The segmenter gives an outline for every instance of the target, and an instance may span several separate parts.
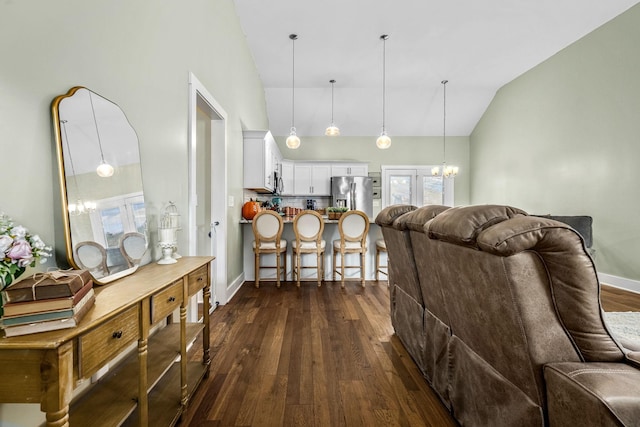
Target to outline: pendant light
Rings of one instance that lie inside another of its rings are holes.
[[[300,144],[300,138],[296,135],[295,122],[295,56],[295,41],[299,37],[295,34],[290,34],[289,37],[292,41],[292,118],[290,134],[286,139],[286,143],[287,147],[291,149],[295,149],[299,148]]]
[[[334,125],[334,86],[336,82],[337,81],[333,79],[329,81],[331,84],[331,122],[330,126],[326,128],[325,135],[330,136],[338,136],[340,135],[340,131],[338,127]]]
[[[440,82],[443,86],[443,155],[442,176],[446,178],[454,178],[458,174],[459,168],[456,166],[447,166],[446,161],[446,85],[448,82],[448,80],[444,80]],[[432,175],[436,176],[440,175],[440,171],[438,167],[434,167],[432,170]]]
[[[391,145],[391,141],[390,137],[386,133],[385,125],[386,89],[385,85],[386,81],[386,41],[389,37],[388,35],[384,34],[379,37],[383,42],[383,65],[382,82],[383,80],[382,89],[382,130],[380,136],[376,139],[376,144],[379,149],[388,149]]]
[[[98,128],[92,97],[90,90],[89,92],[89,96],[93,118],[94,123],[98,141],[98,144],[100,152],[101,162],[96,169],[96,173],[101,177],[106,178],[111,177],[114,173],[114,167],[105,161],[101,141],[100,134]]]
[[[68,156],[71,174],[75,188],[75,201],[67,204],[69,215],[76,216],[81,214],[94,212],[96,208],[96,203],[89,201],[83,201],[80,196],[80,188],[78,183],[72,156],[69,144],[69,140],[66,125],[68,121],[64,119],[60,120],[64,135],[64,140],[66,147],[66,152]],[[67,196],[69,196],[69,189],[67,189]]]

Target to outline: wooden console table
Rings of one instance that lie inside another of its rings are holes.
[[[75,328],[0,339],[0,403],[39,403],[46,414],[47,426],[113,426],[126,425],[155,426],[174,425],[186,407],[192,394],[209,371],[210,361],[209,338],[210,272],[211,257],[184,257],[171,265],[152,264],[142,267],[132,275],[96,289],[96,304]],[[88,379],[101,368],[118,356],[122,357],[95,385],[72,402],[73,391],[79,380]],[[189,298],[200,291],[204,291],[203,322],[188,323],[186,314]],[[203,362],[188,362],[187,345],[202,334]],[[169,316],[179,307],[180,323],[172,323]],[[156,333],[150,334],[153,325],[160,325]],[[124,353],[137,340],[137,348]]]

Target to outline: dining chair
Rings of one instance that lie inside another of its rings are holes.
[[[280,275],[282,271],[285,281],[286,279],[287,263],[286,259],[287,241],[281,238],[283,230],[284,224],[280,215],[272,210],[263,210],[254,216],[252,223],[252,227],[254,235],[254,240],[252,245],[255,256],[255,287],[258,288],[260,280],[260,269],[276,269],[276,279],[277,287],[280,288]],[[260,257],[264,254],[276,254],[276,266],[261,266]],[[285,259],[281,262],[282,257]]]
[[[137,232],[130,232],[124,234],[121,238],[119,244],[120,251],[127,263],[129,268],[140,265],[143,258],[147,255],[148,249],[147,240],[144,234]]]
[[[292,279],[296,281],[297,287],[300,287],[301,271],[306,268],[315,268],[317,271],[317,283],[320,288],[324,274],[324,257],[326,242],[322,239],[324,228],[324,222],[322,216],[317,212],[313,210],[304,210],[295,216],[293,224],[295,239],[292,243]],[[302,254],[316,254],[316,266],[302,266]]]
[[[88,270],[97,278],[107,276],[110,274],[107,264],[107,256],[106,249],[99,243],[92,241],[84,241],[79,243],[75,247],[75,251],[76,255],[75,259],[78,263],[80,268]]]
[[[375,276],[375,280],[379,282],[379,274],[381,273],[387,276],[387,281],[389,276],[389,271],[388,264],[389,264],[387,248],[384,239],[377,239],[375,243],[376,243],[376,260],[375,265],[376,271]],[[387,254],[387,264],[382,266],[381,262],[381,254],[383,253]]]
[[[340,274],[342,287],[345,287],[345,268],[359,268],[361,275],[361,283],[363,288],[365,285],[365,264],[366,242],[370,224],[367,216],[364,212],[357,210],[349,210],[340,217],[338,227],[340,238],[333,241],[333,280],[336,281],[336,274]],[[360,254],[360,265],[345,265],[345,257],[348,254]],[[340,271],[338,271],[337,258],[339,252],[341,260],[340,267]]]

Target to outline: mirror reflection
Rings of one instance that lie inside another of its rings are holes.
[[[76,87],[54,100],[52,109],[58,145],[63,208],[67,221],[65,229],[68,261],[76,268],[90,269],[96,283],[106,283],[133,272],[140,266],[151,261],[148,245],[148,238],[138,141],[137,134],[118,105],[83,87]]]

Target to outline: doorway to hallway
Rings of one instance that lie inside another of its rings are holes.
[[[194,255],[208,255],[216,257],[211,267],[211,279],[212,309],[219,303],[224,305],[227,301],[226,288],[227,277],[226,248],[226,201],[227,197],[226,168],[226,122],[227,114],[192,72],[189,76],[189,233],[189,254]],[[191,310],[189,315],[193,320],[197,315],[197,310]]]

